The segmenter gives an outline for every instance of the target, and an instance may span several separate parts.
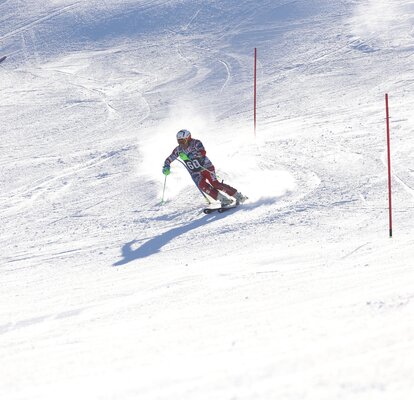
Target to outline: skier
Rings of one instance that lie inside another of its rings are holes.
[[[206,155],[206,151],[201,141],[197,139],[192,139],[190,131],[183,129],[176,134],[178,145],[171,154],[165,161],[162,171],[164,175],[170,175],[170,164],[179,157],[183,160],[193,180],[200,190],[221,203],[221,207],[226,207],[230,205],[235,201],[237,205],[244,202],[247,198],[231,186],[217,180],[214,166]],[[225,192],[226,196],[220,192]]]

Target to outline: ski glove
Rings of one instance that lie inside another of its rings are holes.
[[[190,160],[189,156],[185,153],[184,152],[181,152],[180,151],[179,156],[183,161],[187,161]]]
[[[163,174],[167,176],[170,174],[170,166],[168,165],[164,165],[162,171]]]

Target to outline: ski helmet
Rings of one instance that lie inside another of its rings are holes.
[[[186,130],[187,129],[183,129],[179,131],[176,136],[177,137],[177,141],[183,141],[187,142],[191,140],[191,135],[190,131]]]

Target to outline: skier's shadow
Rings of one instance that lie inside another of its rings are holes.
[[[160,251],[161,248],[175,238],[190,231],[222,218],[230,213],[228,211],[224,214],[215,213],[211,215],[207,215],[197,220],[191,222],[186,225],[177,227],[172,229],[152,238],[140,245],[137,249],[133,250],[133,245],[141,241],[135,240],[128,242],[122,246],[122,259],[113,264],[113,266],[119,266],[124,265],[132,261],[150,256]]]

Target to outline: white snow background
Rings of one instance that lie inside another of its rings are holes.
[[[414,395],[414,1],[407,0],[239,0],[0,0],[0,56],[9,56],[0,66],[0,232],[0,398],[4,400],[31,399],[255,400],[411,399]],[[185,127],[203,141],[220,177],[250,197],[246,205],[224,214],[203,215],[204,200],[182,166],[176,161],[166,182],[166,204],[160,205],[164,180],[160,167],[175,145],[175,133]],[[384,93],[390,93],[390,112],[394,217],[393,238],[389,238]],[[253,48],[258,48],[258,121],[256,138],[253,132]]]

